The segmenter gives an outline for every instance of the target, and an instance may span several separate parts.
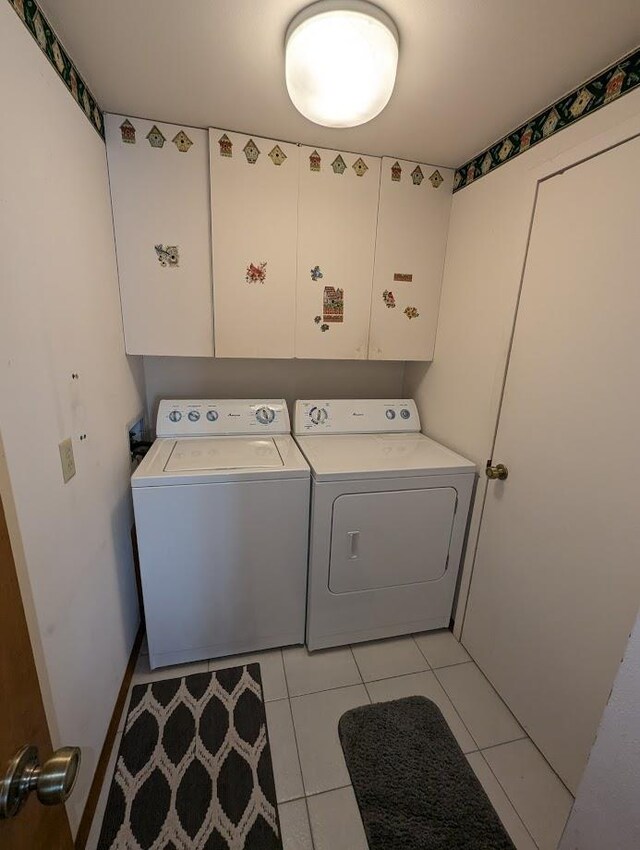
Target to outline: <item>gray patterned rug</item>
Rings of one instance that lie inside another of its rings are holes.
[[[282,850],[273,775],[262,693],[259,663],[238,667],[134,686],[97,850]]]
[[[339,721],[340,738],[368,840],[370,850],[511,850],[515,849],[484,791],[437,706],[425,697],[416,696],[389,702],[363,706],[346,712]]]

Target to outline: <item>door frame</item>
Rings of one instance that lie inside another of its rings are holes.
[[[490,449],[486,460],[492,459],[499,427],[520,305],[540,187],[546,181],[626,143],[640,137],[640,115],[633,120],[626,122],[571,148],[560,155],[546,161],[522,176],[523,181],[530,180],[531,199],[526,240],[520,268],[516,298],[508,332],[508,341],[502,373]],[[473,577],[486,500],[488,482],[481,469],[468,529],[458,594],[453,620],[453,634],[462,642],[464,625]]]

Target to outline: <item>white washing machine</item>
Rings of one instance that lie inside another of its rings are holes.
[[[295,402],[294,435],[312,469],[312,497],[306,641],[310,650],[449,626],[476,471],[474,464],[420,433],[419,415],[413,400],[323,400]]]
[[[156,441],[131,478],[139,550],[142,587],[151,668],[161,666],[304,642],[307,573],[310,470],[290,433],[290,422],[285,400],[269,401],[241,400],[163,400],[159,404]]]

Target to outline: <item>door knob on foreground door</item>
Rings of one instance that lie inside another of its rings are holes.
[[[37,749],[33,746],[25,746],[14,755],[5,766],[4,774],[0,778],[0,820],[15,816],[23,806],[30,792],[35,790],[39,801],[44,805],[54,805],[64,803],[72,793],[77,776],[81,756],[80,747],[66,747],[59,749],[40,767]]]
[[[487,478],[494,480],[496,479],[501,480],[505,480],[508,476],[508,471],[507,467],[503,464],[499,464],[492,466],[490,462],[488,462],[485,471]]]

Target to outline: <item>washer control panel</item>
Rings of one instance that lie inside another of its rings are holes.
[[[210,436],[219,435],[253,435],[257,433],[286,434],[290,433],[290,420],[285,399],[267,400],[167,400],[160,401],[156,425],[156,433],[158,437]]]
[[[295,402],[294,421],[294,434],[331,433],[339,434],[358,433],[405,433],[420,432],[420,422],[416,404],[412,399],[396,400],[374,400],[299,400]]]

